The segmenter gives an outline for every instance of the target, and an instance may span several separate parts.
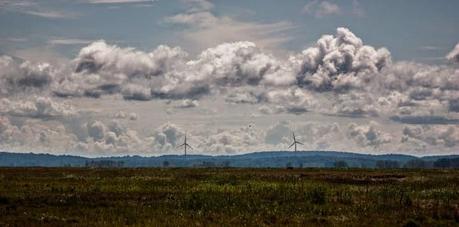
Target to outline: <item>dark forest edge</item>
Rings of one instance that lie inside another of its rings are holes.
[[[291,152],[279,151],[277,152],[259,152],[236,155],[222,155],[218,156],[198,155],[190,155],[186,156],[178,155],[166,155],[155,157],[132,156],[91,158],[78,156],[28,153],[22,153],[0,152],[0,166],[5,167],[237,167],[260,168],[306,168],[310,167],[329,168],[459,168],[459,155],[430,156],[418,157],[409,155],[395,154],[374,155],[345,152],[327,151],[311,151]]]

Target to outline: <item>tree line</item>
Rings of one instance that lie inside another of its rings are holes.
[[[431,168],[459,168],[459,158],[441,158],[434,161],[428,161],[421,159],[413,159],[408,161],[403,164],[401,162],[392,160],[380,160],[376,161],[375,168],[414,168],[418,169]],[[334,161],[334,168],[346,168],[351,167],[346,161],[342,160]]]

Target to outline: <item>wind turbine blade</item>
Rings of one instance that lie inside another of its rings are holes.
[[[305,145],[303,143],[299,142],[296,143],[298,144]]]
[[[191,146],[187,144],[188,147],[192,150],[194,150],[192,146],[191,148]]]
[[[288,148],[290,148],[295,145],[295,142],[291,144]]]
[[[177,148],[185,145],[186,144],[180,144],[182,145],[178,145]]]

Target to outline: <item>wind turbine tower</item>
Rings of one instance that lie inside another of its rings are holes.
[[[178,146],[179,147],[183,146],[184,148],[184,156],[188,155],[187,154],[187,147],[191,149],[192,151],[193,149],[187,142],[187,137],[185,133],[184,143]]]
[[[297,152],[297,144],[299,144],[304,145],[304,144],[296,140],[295,134],[293,132],[293,143],[289,146],[289,150],[293,145],[294,147],[294,151]]]

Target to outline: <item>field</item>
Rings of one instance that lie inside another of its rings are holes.
[[[279,225],[310,226],[310,225],[337,226],[449,226],[459,225],[459,170],[374,170],[352,169],[217,169],[199,168],[190,169],[160,168],[117,169],[53,168],[0,168],[0,226],[31,226],[94,225],[111,226],[130,225],[145,226],[233,226],[237,225],[256,226]]]

